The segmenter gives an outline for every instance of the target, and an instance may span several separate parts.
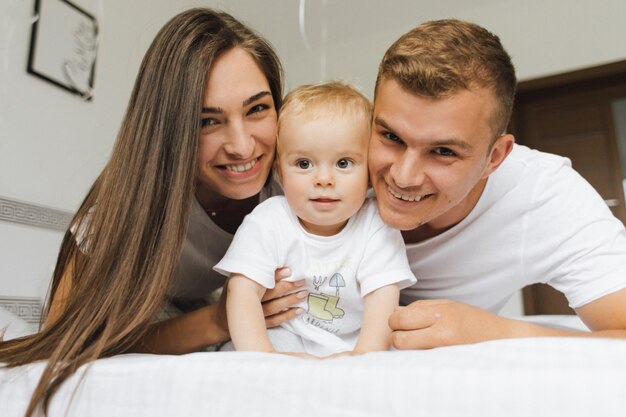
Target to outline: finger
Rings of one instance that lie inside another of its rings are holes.
[[[269,328],[276,327],[287,321],[291,320],[304,312],[304,310],[300,308],[288,308],[288,309],[276,314],[269,316],[265,318],[266,327]]]
[[[431,349],[442,345],[433,334],[430,327],[425,329],[404,331],[394,331],[392,334],[392,346],[398,350],[423,349]]]
[[[389,327],[393,330],[417,330],[427,328],[433,325],[441,315],[434,309],[429,306],[414,303],[409,306],[397,308],[390,316],[388,321]]]
[[[291,293],[304,286],[305,283],[304,280],[294,282],[284,281],[277,282],[274,288],[267,290],[262,298],[262,301],[266,301],[282,297],[289,293]]]
[[[292,272],[291,271],[288,267],[286,267],[282,268],[276,269],[275,274],[275,282],[278,282],[286,278],[288,278],[292,276]]]
[[[266,317],[274,315],[279,313],[288,308],[293,307],[303,300],[308,294],[308,290],[303,290],[278,298],[276,298],[263,302],[262,305],[263,312]]]

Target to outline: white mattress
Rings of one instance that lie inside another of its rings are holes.
[[[50,416],[98,417],[247,416],[482,416],[508,417],[513,416],[626,416],[626,341],[590,338],[529,338],[419,351],[369,353],[363,356],[314,361],[279,355],[241,352],[197,353],[180,356],[165,356],[130,354],[96,361],[65,384],[52,403]],[[0,416],[5,417],[21,417],[43,364],[39,363],[25,367],[0,371]],[[556,319],[543,321],[563,326],[571,322]],[[77,383],[86,369],[86,375],[71,401]]]

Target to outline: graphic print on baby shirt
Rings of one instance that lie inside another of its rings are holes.
[[[338,307],[340,299],[339,295],[341,287],[347,286],[344,279],[340,273],[334,273],[328,281],[327,285],[332,288],[335,288],[335,295],[331,295],[320,291],[321,286],[325,284],[328,278],[327,276],[313,276],[313,284],[318,293],[310,293],[307,300],[308,306],[308,313],[312,316],[318,319],[331,322],[335,319],[342,319],[346,311]]]

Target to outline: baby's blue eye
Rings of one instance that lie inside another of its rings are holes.
[[[300,160],[296,162],[296,165],[301,169],[309,169],[311,166],[311,162],[307,160]]]
[[[352,161],[348,159],[343,158],[338,161],[337,162],[336,166],[339,168],[344,169],[351,167],[353,164],[353,162]]]

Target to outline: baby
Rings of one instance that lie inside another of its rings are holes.
[[[273,197],[260,204],[245,218],[225,256],[214,269],[229,276],[227,287],[227,313],[229,329],[235,349],[270,352],[299,352],[317,356],[326,356],[343,352],[360,353],[389,349],[391,332],[387,323],[389,315],[398,304],[399,290],[411,285],[417,281],[409,268],[401,233],[385,225],[379,217],[375,201],[366,197],[368,186],[367,155],[371,124],[371,105],[367,98],[350,85],[338,82],[301,86],[288,94],[281,109],[278,124],[277,156],[275,170],[285,195]],[[266,329],[261,301],[266,289],[273,288],[275,269],[289,266],[295,279],[305,279],[308,297],[301,305],[303,314],[282,325],[283,330],[270,330],[271,340]]]

